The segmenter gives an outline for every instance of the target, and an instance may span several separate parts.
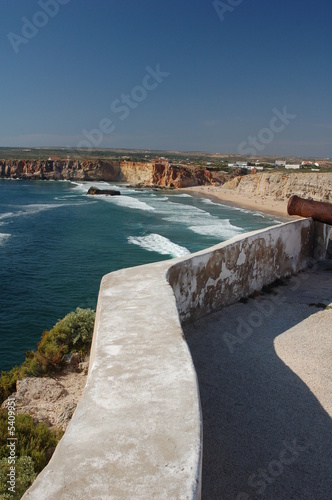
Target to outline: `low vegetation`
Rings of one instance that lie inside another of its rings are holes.
[[[43,423],[35,424],[32,417],[26,414],[17,414],[15,417],[15,436],[17,439],[15,442],[15,448],[16,458],[29,456],[32,460],[34,465],[34,470],[37,474],[46,466],[60,438],[64,433],[61,431],[55,431],[50,429]],[[7,440],[8,434],[7,430],[8,426],[8,415],[6,410],[0,411],[0,461],[8,457],[8,442]]]
[[[24,493],[34,481],[36,477],[33,460],[29,457],[25,456],[20,456],[15,463],[15,478],[14,482],[15,486],[12,486],[6,482],[10,476],[10,467],[14,467],[9,464],[7,457],[0,460],[0,500],[17,500],[21,499]]]
[[[15,458],[9,458],[9,451],[7,438],[8,434],[8,415],[6,410],[0,411],[0,499],[20,499],[24,492],[32,483],[38,474],[48,463],[58,442],[62,436],[62,432],[48,429],[44,423],[35,424],[31,416],[24,414],[20,414],[16,415],[15,420]],[[9,490],[7,481],[10,476],[10,470],[14,471],[14,481],[15,485],[14,490]]]
[[[0,405],[12,393],[16,391],[16,381],[24,377],[33,376],[49,376],[61,371],[66,364],[66,356],[74,352],[78,352],[83,360],[90,349],[94,324],[95,314],[94,310],[77,308],[75,312],[68,313],[63,319],[59,320],[51,330],[44,331],[35,351],[27,351],[25,360],[20,367],[16,366],[9,371],[1,373],[0,380]]]
[[[8,411],[4,408],[0,413],[0,500],[20,499],[39,473],[48,463],[63,432],[56,429],[50,429],[43,423],[35,423],[29,414],[15,414],[15,448],[14,467],[8,446]],[[25,359],[21,366],[16,366],[10,371],[1,373],[0,382],[0,403],[7,399],[16,389],[17,380],[29,376],[51,376],[56,373],[61,372],[66,364],[66,359],[72,352],[79,353],[82,361],[90,349],[96,312],[90,309],[77,308],[75,312],[68,313],[63,319],[59,320],[51,330],[44,331],[35,351],[27,351]],[[8,480],[14,469],[15,477],[15,490],[10,490]]]

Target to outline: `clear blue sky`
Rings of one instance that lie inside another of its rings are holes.
[[[331,28],[332,0],[220,0],[218,9],[208,0],[48,0],[2,0],[0,6],[1,39],[0,52],[2,65],[0,89],[1,99],[0,146],[76,146],[84,141],[91,146],[154,149],[193,150],[230,153],[249,149],[249,137],[259,138],[253,149],[262,154],[332,157],[332,32]],[[157,69],[158,65],[162,76],[146,76]],[[274,119],[276,111],[284,115],[283,121]]]

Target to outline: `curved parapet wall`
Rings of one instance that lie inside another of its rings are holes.
[[[310,218],[243,235],[209,249],[184,258],[118,271],[104,277],[100,288],[88,379],[84,393],[67,430],[48,465],[25,495],[25,499],[46,500],[69,500],[86,498],[107,499],[199,499],[201,483],[202,425],[197,380],[189,351],[184,339],[179,317],[183,320],[197,317],[229,304],[280,277],[304,269],[310,260],[320,256],[326,244],[328,233],[325,226],[314,224]]]
[[[179,262],[170,267],[168,274],[168,280],[172,287],[176,297],[179,314],[182,322],[196,319],[233,303],[279,278],[296,273],[306,268],[310,263],[325,256],[330,230],[330,226],[314,222],[310,219],[304,219],[238,236],[224,243],[195,254],[184,261]]]
[[[99,294],[89,371],[86,388],[73,417],[49,464],[42,472],[25,496],[36,500],[111,499],[172,499],[199,498],[201,455],[201,424],[200,405],[195,372],[187,345],[184,339],[172,289],[165,278],[170,263],[166,262],[127,269],[109,274],[103,278]]]

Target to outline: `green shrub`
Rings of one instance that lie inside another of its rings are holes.
[[[95,316],[95,312],[90,309],[85,309],[77,308],[75,312],[71,312],[62,319],[58,321],[52,329],[43,333],[41,340],[38,345],[37,352],[48,359],[54,359],[57,363],[56,359],[60,348],[62,355],[70,352],[77,351],[88,352],[90,348],[92,338]]]
[[[22,364],[19,369],[18,377],[19,379],[27,376],[40,376],[41,374],[41,368],[36,357],[36,353],[35,352],[30,350],[31,351],[26,351],[25,356],[25,360]]]
[[[16,391],[16,382],[19,377],[19,373],[20,369],[17,365],[10,370],[11,371],[6,372],[2,372],[0,378],[0,404],[11,394]]]
[[[36,473],[34,469],[34,465],[32,457],[22,456],[16,460],[15,467],[15,481],[14,492],[7,489],[11,486],[7,482],[10,469],[10,465],[7,458],[0,459],[0,500],[19,500],[30,485],[32,484],[36,477]]]
[[[90,348],[92,337],[95,318],[95,312],[90,309],[85,309],[77,308],[76,311],[68,314],[56,324],[52,330],[54,337],[63,341],[68,347],[70,351],[75,350],[81,350],[86,353]]]
[[[43,423],[35,424],[31,416],[26,414],[17,414],[15,420],[15,437],[17,438],[15,451],[17,457],[30,456],[34,463],[34,470],[38,473],[46,466],[58,442],[64,432],[51,430]],[[8,435],[8,418],[7,411],[0,411],[0,459],[8,457],[8,443],[7,439]]]
[[[16,390],[16,384],[17,380],[27,376],[43,376],[61,370],[64,365],[63,355],[75,352],[80,352],[83,358],[85,354],[89,352],[93,333],[95,314],[94,310],[77,308],[75,312],[70,313],[60,320],[56,324],[51,330],[43,332],[41,339],[37,346],[36,351],[26,351],[25,360],[20,367],[16,366],[10,371],[1,373],[0,380],[0,404]],[[16,453],[15,474],[15,493],[9,491],[7,481],[10,464],[8,464],[8,414],[4,409],[0,414],[0,500],[20,499],[26,490],[32,483],[37,475],[47,464],[52,455],[55,448],[62,435],[62,431],[51,431],[44,423],[34,424],[32,417],[26,414],[17,414],[15,420]]]
[[[0,404],[12,393],[16,390],[16,381],[24,377],[31,376],[40,376],[49,375],[62,369],[64,365],[64,355],[74,352],[80,352],[83,358],[90,350],[95,318],[95,312],[91,309],[87,309],[77,308],[75,312],[71,312],[62,319],[58,321],[54,327],[48,331],[44,331],[35,351],[27,351],[25,355],[25,360],[20,367],[15,367],[8,372],[2,372],[0,379]]]

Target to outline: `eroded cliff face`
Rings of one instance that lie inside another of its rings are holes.
[[[198,169],[193,170],[185,167],[172,166],[172,165],[155,164],[153,174],[153,184],[159,186],[181,188],[199,185],[212,184],[214,181],[212,175],[208,170]]]
[[[223,189],[231,190],[240,195],[248,196],[270,197],[274,199],[281,200],[287,199],[294,195],[318,201],[327,201],[332,202],[332,173],[293,173],[289,174],[277,173],[259,173],[235,178],[223,185]]]
[[[120,175],[120,167],[116,163],[99,160],[97,161],[85,161],[61,160],[57,161],[49,160],[42,161],[34,160],[0,160],[0,177],[5,178],[37,179],[60,180],[97,180],[114,181],[118,179]]]
[[[212,184],[214,181],[210,172],[202,169],[191,169],[187,167],[180,167],[167,164],[162,164],[150,162],[121,162],[120,164],[116,162],[99,160],[95,161],[51,160],[40,161],[36,160],[0,160],[0,178],[42,179],[53,180],[77,180],[119,182],[127,182],[133,185],[171,187],[180,188],[208,184]]]
[[[215,181],[214,180],[210,172],[202,169],[192,169],[187,167],[171,165],[167,163],[147,162],[121,162],[120,166],[121,174],[121,180],[128,182],[134,185],[151,186],[156,186],[168,188],[172,187],[177,188],[182,188],[200,185],[211,184]]]
[[[151,185],[153,176],[153,168],[154,164],[151,162],[120,162],[120,180],[123,182],[127,182],[133,185]]]

